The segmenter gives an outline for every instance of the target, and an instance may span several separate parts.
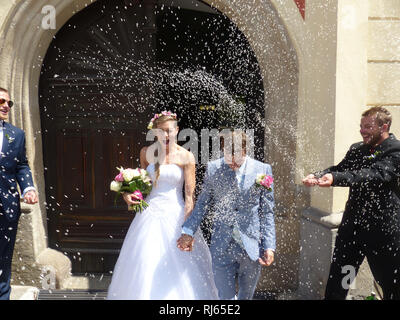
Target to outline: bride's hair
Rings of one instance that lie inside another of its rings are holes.
[[[172,121],[174,122],[174,126],[177,127],[177,120],[176,115],[161,115],[153,121],[154,128],[157,128],[159,125],[168,121]],[[156,177],[154,183],[155,186],[160,175],[160,165],[159,161],[156,161],[155,164],[155,171]],[[158,150],[154,151],[156,152],[155,155],[158,156]]]

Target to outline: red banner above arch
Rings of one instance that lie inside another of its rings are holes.
[[[301,15],[302,15],[303,19],[305,19],[305,1],[307,0],[294,0],[294,1],[296,4],[299,10]]]

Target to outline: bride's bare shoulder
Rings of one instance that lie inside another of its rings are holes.
[[[140,162],[141,166],[143,169],[147,168],[147,167],[149,164],[149,162],[147,158],[147,155],[146,155],[148,147],[146,146],[145,146],[141,148],[140,153]]]
[[[148,146],[145,146],[141,148],[140,153],[141,154],[146,152],[148,148]]]
[[[146,159],[146,155],[148,148],[148,146],[145,146],[141,148],[140,153],[140,159],[143,160],[141,159]]]
[[[192,152],[191,152],[184,148],[179,146],[180,154],[181,154],[181,158],[182,162],[186,165],[189,164],[195,164],[195,158]]]

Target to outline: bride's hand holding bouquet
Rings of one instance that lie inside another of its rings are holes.
[[[145,209],[148,205],[144,200],[144,196],[148,195],[152,188],[152,183],[150,178],[146,170],[138,168],[134,169],[129,168],[125,169],[121,167],[122,168],[117,168],[120,172],[114,179],[110,185],[110,190],[118,193],[115,198],[115,202],[122,193],[124,199],[128,204],[128,210],[138,212],[140,212]]]

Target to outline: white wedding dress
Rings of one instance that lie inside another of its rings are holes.
[[[177,300],[212,300],[217,299],[217,290],[214,283],[211,264],[211,258],[209,250],[200,230],[195,235],[195,242],[192,252],[184,252],[177,248],[177,240],[181,234],[181,227],[184,221],[184,201],[182,193],[184,180],[183,169],[175,164],[165,164],[160,166],[160,175],[156,183],[146,201],[149,205],[145,210],[137,214],[131,224],[126,236],[118,259],[114,269],[111,283],[109,287],[107,299],[113,299],[124,300],[131,299],[162,300],[166,299]],[[150,164],[146,170],[154,182],[155,172],[154,164]]]

